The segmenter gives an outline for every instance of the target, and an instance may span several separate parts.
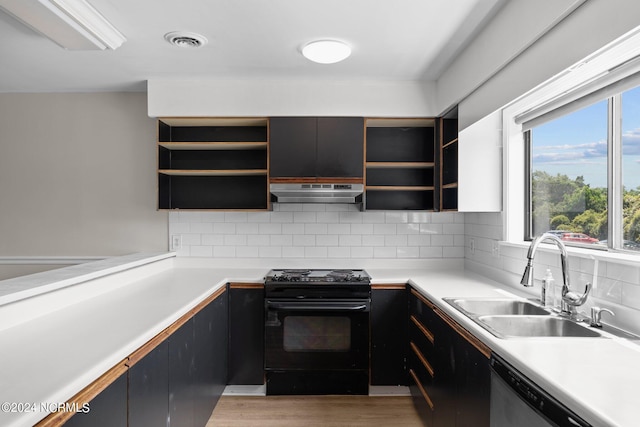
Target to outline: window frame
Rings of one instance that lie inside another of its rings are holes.
[[[608,250],[624,257],[629,253],[630,261],[635,263],[640,255],[637,251],[628,251],[623,248],[622,187],[621,94],[632,87],[640,86],[640,31],[619,39],[533,89],[504,107],[502,111],[503,131],[503,234],[505,242],[513,244],[528,244],[527,238],[531,238],[530,221],[530,187],[527,163],[530,159],[527,138],[522,123],[572,103],[579,104],[582,98],[596,92],[600,94],[610,86],[618,91],[613,95],[600,96],[599,100],[613,98],[609,103],[608,126],[608,202],[609,227]],[[603,253],[592,249],[586,250],[586,254]],[[584,245],[570,249],[582,251]],[[612,215],[619,219],[611,221]],[[612,191],[617,186],[621,191]]]

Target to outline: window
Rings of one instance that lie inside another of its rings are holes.
[[[636,79],[636,88],[617,92],[609,89],[606,99],[598,100],[591,94],[578,102],[579,109],[566,104],[553,111],[546,113],[547,120],[538,118],[526,132],[524,139],[529,160],[527,164],[528,202],[527,223],[524,228],[528,238],[551,231],[568,244],[601,249],[609,248],[640,251],[640,80]]]

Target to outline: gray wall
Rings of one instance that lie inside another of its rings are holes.
[[[0,217],[0,256],[110,256],[145,251],[162,251],[167,249],[167,213],[156,211],[156,121],[147,117],[146,93],[93,93],[89,94],[0,94],[0,202],[2,213]]]

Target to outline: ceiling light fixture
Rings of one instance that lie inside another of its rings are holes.
[[[177,31],[165,34],[164,38],[169,43],[178,47],[185,48],[198,48],[204,46],[208,41],[205,37],[199,34],[190,32]]]
[[[0,7],[20,21],[36,31],[44,35],[62,47],[69,50],[94,50],[117,49],[127,40],[104,16],[85,0],[0,0]]]
[[[323,64],[330,64],[339,62],[350,56],[351,52],[351,48],[346,43],[335,40],[317,40],[319,41],[314,41],[307,44],[303,47],[302,52],[303,56],[312,61]]]

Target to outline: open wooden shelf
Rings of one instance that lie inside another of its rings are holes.
[[[158,119],[158,209],[231,210],[265,210],[269,208],[268,168],[269,134],[268,130],[269,122],[268,118],[228,118],[180,117]]]
[[[434,162],[366,162],[366,167],[370,169],[389,168],[422,168],[426,169],[429,168],[433,168],[435,164]]]
[[[433,191],[435,188],[432,186],[366,186],[364,190],[387,191]]]
[[[245,141],[236,142],[234,141],[203,141],[189,142],[183,141],[185,142],[159,142],[159,145],[170,150],[250,150],[261,149],[266,150],[268,145],[266,141],[251,142]]]
[[[435,156],[436,141],[435,136],[436,118],[368,118],[366,122],[365,201],[365,209],[434,210],[436,161]]]
[[[265,169],[253,169],[221,170],[188,170],[166,169],[162,169],[158,171],[161,174],[172,176],[239,176],[262,175],[267,175],[268,171]]]

